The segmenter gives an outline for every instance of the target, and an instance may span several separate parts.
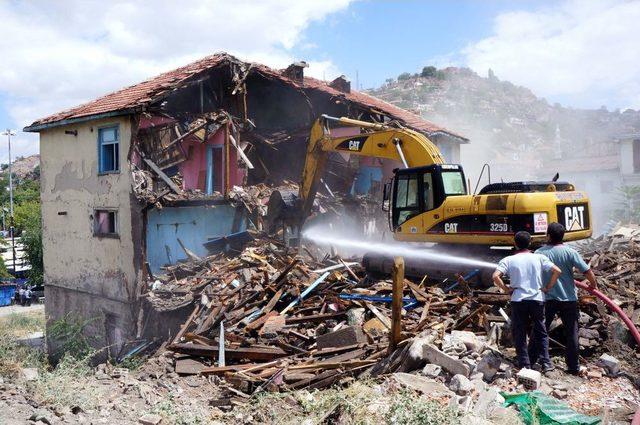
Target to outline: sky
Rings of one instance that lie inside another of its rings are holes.
[[[402,0],[191,0],[187,2],[115,0],[107,2],[86,0],[32,1],[0,0],[0,129],[10,128],[19,131],[12,141],[13,156],[38,153],[38,136],[20,131],[36,119],[86,101],[221,50],[245,59],[281,68],[298,59],[311,63],[306,73],[329,80],[344,73],[356,88],[372,88],[403,72],[419,72],[424,65],[469,67],[484,76],[490,67],[498,78],[528,87],[538,96],[576,108],[640,108],[640,1],[609,0],[521,1],[483,0],[434,1]],[[7,162],[6,137],[0,135],[0,162]]]

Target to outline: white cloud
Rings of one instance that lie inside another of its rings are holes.
[[[309,24],[347,7],[351,0],[260,0],[194,0],[177,3],[173,1],[75,1],[51,2],[43,0],[34,2],[0,2],[0,55],[3,65],[0,69],[0,96],[11,122],[6,123],[21,128],[40,117],[75,105],[218,51],[226,51],[247,60],[259,61],[275,67],[283,67],[300,58],[294,57],[290,49],[306,42],[301,35]],[[324,73],[328,78],[338,74],[336,67],[329,61],[316,61],[307,57],[310,64],[309,74],[322,78]],[[16,138],[16,154],[37,153],[37,137],[21,133]],[[0,161],[5,160],[4,149],[0,149]]]
[[[571,0],[552,7],[531,11],[520,11],[504,13],[497,16],[494,23],[493,35],[467,46],[462,52],[465,61],[471,68],[484,75],[490,67],[498,77],[531,88],[536,94],[554,99],[560,99],[573,106],[596,108],[602,106],[640,108],[640,19],[640,1],[590,0]]]

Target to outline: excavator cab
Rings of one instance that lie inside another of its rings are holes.
[[[384,204],[389,205],[390,225],[392,231],[396,229],[410,219],[418,215],[435,209],[441,206],[446,198],[450,196],[462,196],[467,195],[467,187],[463,169],[460,165],[452,164],[434,164],[428,166],[400,169],[395,169],[393,179],[385,189],[384,196]]]

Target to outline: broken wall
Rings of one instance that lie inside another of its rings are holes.
[[[133,237],[140,229],[141,214],[131,212],[131,176],[127,159],[132,127],[128,118],[111,118],[42,131],[40,137],[41,167],[41,190],[46,301],[45,306],[49,326],[69,313],[91,323],[86,333],[91,335],[95,347],[102,348],[112,344],[112,353],[134,332],[133,310],[136,297],[137,267],[141,252]],[[119,125],[119,154],[120,172],[98,175],[98,127]],[[117,212],[118,233],[107,237],[94,236],[95,209],[109,209]],[[47,338],[51,354],[56,351],[56,341]],[[65,130],[77,130],[77,135],[65,134]]]
[[[224,184],[227,177],[226,169],[225,130],[222,126],[216,133],[208,138],[205,142],[201,141],[194,136],[187,139],[182,143],[183,148],[187,153],[187,159],[178,166],[183,178],[183,189],[198,189],[206,193],[216,192],[224,193]],[[228,159],[230,187],[243,184],[247,170],[238,166],[237,150],[230,146]]]
[[[191,206],[187,204],[179,207],[167,207],[149,210],[147,217],[147,230],[146,234],[147,250],[147,260],[154,274],[161,273],[161,267],[169,264],[173,264],[187,259],[187,255],[181,246],[180,241],[188,249],[197,255],[204,257],[209,253],[203,244],[209,240],[247,229],[243,209],[238,209],[223,201],[204,204]]]

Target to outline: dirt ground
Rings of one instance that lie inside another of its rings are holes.
[[[284,424],[349,423],[378,424],[382,423],[465,424],[508,424],[521,422],[515,409],[498,407],[489,415],[449,408],[449,397],[435,397],[419,387],[419,381],[425,379],[420,370],[409,376],[416,383],[404,384],[393,375],[370,381],[352,380],[346,387],[315,391],[300,391],[289,393],[262,393],[232,407],[216,405],[229,386],[216,376],[178,376],[174,370],[174,354],[165,352],[145,360],[132,361],[116,366],[105,364],[90,368],[86,359],[65,358],[55,369],[49,366],[42,352],[15,344],[15,340],[44,328],[44,314],[41,308],[18,309],[22,314],[7,314],[0,319],[0,424],[140,424],[143,419],[160,420],[162,424],[226,424],[261,423]],[[598,376],[583,378],[568,376],[559,369],[544,376],[541,390],[547,393],[562,392],[564,402],[581,413],[602,416],[606,423],[626,423],[640,402],[640,395],[632,382],[633,376],[613,378]],[[511,393],[524,391],[512,377],[494,383],[495,388]],[[480,404],[474,392],[474,404]]]

